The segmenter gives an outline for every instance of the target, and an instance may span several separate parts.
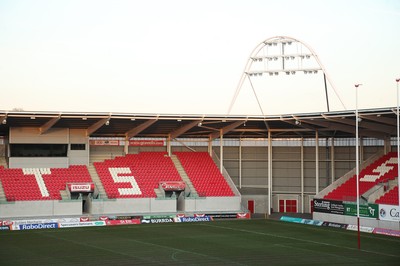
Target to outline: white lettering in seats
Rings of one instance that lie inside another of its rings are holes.
[[[387,164],[396,164],[397,162],[397,157],[392,157],[390,159],[378,166],[373,170],[371,175],[366,175],[362,178],[360,178],[360,181],[367,182],[374,182],[385,174],[389,172],[391,170],[395,167]]]
[[[24,175],[34,175],[39,188],[41,193],[42,197],[48,197],[50,196],[42,176],[44,174],[49,175],[47,174],[51,174],[51,172],[50,168],[23,168],[23,171]]]
[[[109,171],[115,183],[130,183],[132,187],[130,188],[118,188],[120,195],[141,195],[142,193],[133,175],[125,175],[127,174],[132,174],[131,169],[127,167],[118,167],[116,168],[109,168]],[[124,175],[120,175],[120,174],[124,174]]]

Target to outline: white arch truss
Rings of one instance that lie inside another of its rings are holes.
[[[304,42],[294,38],[286,36],[275,36],[265,40],[256,46],[248,59],[229,107],[228,114],[230,114],[244,83],[245,79],[248,78],[261,111],[264,116],[264,114],[257,96],[252,84],[250,77],[254,77],[266,75],[272,76],[284,73],[287,75],[292,75],[298,72],[302,72],[305,74],[315,74],[321,71],[324,75],[325,92],[326,96],[327,109],[330,111],[326,81],[328,81],[335,94],[339,100],[342,106],[345,110],[347,109],[344,104],[337,91],[335,86],[326,69],[313,49],[309,45]],[[289,53],[285,53],[285,47],[290,46],[291,45],[300,45],[300,51]],[[252,64],[256,62],[266,62],[261,69],[254,69]],[[268,47],[273,47],[276,46],[275,49],[279,49],[280,52],[276,54],[268,54]],[[315,64],[311,67],[302,65],[304,60],[314,60]],[[289,68],[286,63],[297,58],[297,66],[293,67],[293,63]],[[267,63],[274,60],[279,66],[274,68],[270,68]],[[267,54],[260,52],[267,49]]]

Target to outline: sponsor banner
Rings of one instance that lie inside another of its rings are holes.
[[[335,228],[346,229],[348,225],[346,224],[344,224],[332,222],[331,222],[326,221],[322,223],[322,226],[327,227],[331,227]]]
[[[164,141],[162,140],[130,140],[129,142],[129,146],[164,146]]]
[[[25,224],[19,225],[19,230],[27,230],[44,229],[54,229],[59,227],[58,224],[59,223],[40,223],[36,224]]]
[[[208,222],[212,221],[212,218],[209,216],[206,216],[202,217],[178,217],[174,218],[175,222]]]
[[[302,218],[292,217],[287,216],[283,216],[279,219],[282,221],[289,222],[297,223],[301,223],[303,219]]]
[[[314,220],[306,219],[302,219],[301,223],[304,224],[317,226],[321,226],[323,223],[323,221]]]
[[[360,217],[374,218],[377,219],[378,217],[378,205],[376,204],[369,204],[367,205],[359,205],[359,211]],[[344,203],[345,211],[345,215],[350,216],[357,216],[357,204],[355,203]]]
[[[372,227],[360,226],[360,230],[361,232],[372,233],[374,230],[374,228]],[[358,231],[357,225],[348,225],[346,229],[349,230],[354,231]]]
[[[128,225],[139,224],[141,223],[140,219],[131,219],[127,220],[109,220],[105,221],[105,222],[107,226],[111,226]]]
[[[146,215],[142,217],[144,218],[142,219],[158,219],[169,218],[173,218],[176,216],[174,215]]]
[[[6,220],[4,221],[0,221],[0,226],[12,226],[14,223],[15,222]]]
[[[311,225],[320,226],[324,223],[322,221],[306,219],[294,217],[284,216],[283,216],[279,219],[282,221],[296,223],[306,224]]]
[[[313,211],[316,212],[328,213],[335,214],[343,215],[344,213],[344,206],[342,201],[336,201],[321,199],[314,199],[313,202]]]
[[[154,218],[152,219],[142,219],[142,224],[147,224],[152,223],[150,224],[165,223],[173,223],[174,221],[174,219],[172,218]]]
[[[381,205],[380,203],[379,208],[379,218],[380,220],[395,221],[400,221],[400,208],[399,206],[391,205]]]
[[[21,220],[7,221],[7,223],[9,223],[11,230],[20,230],[19,227],[19,225],[28,224],[34,224],[53,223],[72,222],[79,222],[80,219],[77,217],[73,218],[67,218],[49,219],[45,219],[25,220]],[[3,225],[4,223],[6,221],[3,221]]]
[[[112,219],[114,220],[128,220],[135,219],[139,219],[142,217],[138,216],[117,216]],[[111,217],[110,218],[111,220]]]
[[[59,223],[59,228],[64,228],[81,227],[100,226],[105,226],[106,224],[106,222],[104,221],[90,221],[88,222],[67,222]]]
[[[11,226],[5,225],[1,225],[0,228],[0,230],[11,230],[10,227]]]
[[[249,212],[247,213],[237,213],[236,218],[239,219],[250,219],[251,217],[250,213]]]
[[[166,181],[164,182],[160,182],[160,184],[163,190],[166,191],[181,191],[185,189],[186,185],[183,181]]]
[[[120,144],[119,140],[90,140],[90,145],[97,146],[119,146]]]
[[[400,231],[388,229],[379,228],[375,228],[373,231],[374,234],[378,234],[390,236],[400,237]]]
[[[68,184],[68,187],[71,192],[93,192],[94,190],[94,184],[92,183],[75,183],[71,184]]]
[[[204,215],[212,217],[213,220],[222,219],[237,219],[235,218],[239,219],[238,215],[240,214],[236,213],[225,213],[223,214],[206,214]],[[184,217],[184,216],[185,215],[181,216]]]
[[[185,217],[185,214],[176,214],[176,217]]]

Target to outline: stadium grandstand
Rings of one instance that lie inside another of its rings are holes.
[[[285,116],[250,117],[230,116],[149,115],[137,114],[24,112],[4,112],[0,113],[1,121],[0,214],[2,218],[68,215],[80,215],[190,213],[240,213],[249,211],[255,214],[288,213],[312,213],[315,200],[355,202],[355,111],[338,112],[314,113]],[[397,154],[394,147],[396,134],[396,115],[393,108],[360,110],[361,161],[360,184],[360,193],[363,204],[375,204],[398,205],[397,188]],[[331,219],[342,219],[346,216],[314,211],[314,215],[324,215]]]
[[[268,216],[274,213],[309,214],[316,220],[353,224],[362,208],[362,225],[399,230],[398,171],[396,145],[397,130],[396,108],[330,111],[326,81],[330,79],[314,52],[300,41],[287,37],[275,37],[262,42],[251,55],[229,109],[229,114],[246,79],[254,76],[277,75],[282,72],[289,76],[299,71],[309,74],[322,72],[325,83],[327,112],[270,115],[246,116],[228,114],[224,115],[148,114],[129,113],[16,111],[0,111],[0,219],[35,217],[103,217],[113,215],[131,216],[142,215],[209,215],[230,217],[254,215]],[[307,68],[289,67],[285,60],[315,58],[316,65]],[[258,62],[271,59],[279,63],[281,69],[254,70]],[[296,43],[304,46],[310,53],[284,54],[285,47]],[[279,46],[282,54],[273,58],[260,56],[260,50]],[[357,172],[357,159],[360,163],[360,173]]]

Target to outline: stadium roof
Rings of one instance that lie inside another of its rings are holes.
[[[51,128],[85,129],[89,137],[122,137],[126,138],[139,137],[150,138],[154,137],[177,138],[219,138],[221,132],[227,138],[265,138],[270,130],[272,137],[287,138],[314,138],[317,130],[320,137],[328,137],[343,138],[355,136],[355,111],[346,111],[319,113],[292,114],[269,116],[204,115],[149,114],[111,113],[93,112],[89,113],[63,112],[0,111],[0,136],[8,136],[10,127],[38,127],[40,134],[45,134]],[[359,136],[382,139],[392,136],[396,136],[397,126],[396,107],[376,109],[359,110],[360,121],[359,126]]]

